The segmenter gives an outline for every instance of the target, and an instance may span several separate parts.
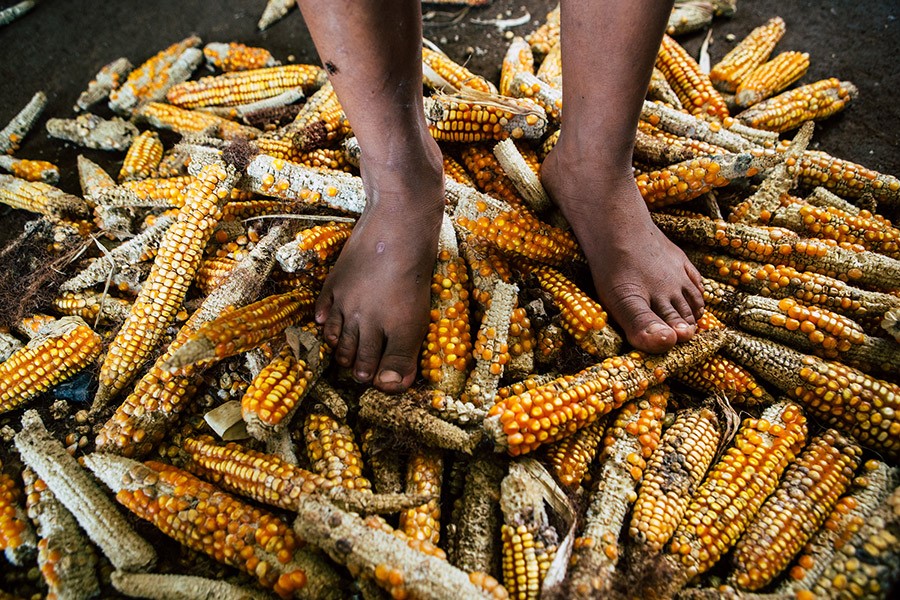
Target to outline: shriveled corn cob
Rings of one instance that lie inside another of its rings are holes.
[[[509,362],[508,339],[509,328],[513,310],[517,301],[518,286],[500,281],[496,284],[491,294],[491,303],[483,318],[474,342],[473,355],[475,359],[475,365],[466,382],[464,400],[484,407],[489,406],[497,391],[505,366]]]
[[[885,290],[900,288],[900,261],[866,251],[860,246],[845,248],[824,240],[802,238],[792,231],[775,227],[758,227],[701,219],[654,214],[653,218],[656,225],[672,239],[704,246],[719,248],[739,258],[790,266],[798,270],[818,273],[853,283]]]
[[[671,134],[705,142],[719,146],[731,152],[742,152],[754,149],[755,143],[716,122],[710,122],[657,102],[644,101],[641,112],[641,119]]]
[[[21,142],[40,117],[47,103],[47,96],[41,91],[35,93],[26,105],[0,132],[0,154],[13,154],[19,147]]]
[[[275,591],[280,597],[316,597],[315,591],[329,598],[338,596],[337,576],[318,558],[301,548],[301,543],[291,529],[276,516],[233,497],[173,466],[151,461],[143,463],[112,455],[92,454],[84,459],[89,468],[116,494],[116,500],[137,516],[153,524],[169,537],[224,564],[235,567],[256,577],[261,585]],[[206,507],[210,507],[212,515],[206,514]]]
[[[333,417],[324,409],[313,408],[307,416],[304,425],[304,433],[311,470],[327,479],[336,485],[355,490],[371,490],[371,484],[362,472],[363,466],[362,456],[351,429]]]
[[[718,63],[711,69],[709,77],[717,88],[723,91],[734,93],[743,80],[767,60],[775,46],[784,34],[786,27],[782,17],[774,17],[765,24],[753,30]]]
[[[622,337],[610,327],[606,312],[599,304],[580,290],[576,284],[551,267],[542,266],[533,271],[542,289],[549,294],[554,304],[560,311],[562,325],[580,347],[591,355],[604,358],[617,354],[622,344]]]
[[[75,374],[100,355],[101,338],[79,317],[63,317],[44,328],[23,348],[14,353],[0,365],[0,413],[12,410]]]
[[[692,388],[708,394],[720,394],[725,396],[731,404],[744,407],[765,406],[771,404],[774,400],[770,394],[761,386],[757,382],[754,376],[742,366],[719,354],[714,354],[699,364],[673,376],[675,380]]]
[[[131,71],[124,83],[118,88],[111,91],[109,95],[111,108],[118,113],[129,113],[142,104],[162,100],[172,83],[168,72],[181,57],[184,52],[197,46],[202,42],[198,36],[191,36],[166,48],[149,59],[136,69]],[[198,52],[198,65],[203,53]]]
[[[47,122],[45,127],[49,136],[67,141],[77,145],[93,149],[124,151],[128,149],[138,132],[137,128],[131,123],[116,117],[110,120],[103,119],[91,113],[85,113],[74,119],[65,119],[51,118]]]
[[[425,111],[429,130],[434,138],[439,141],[472,143],[481,141],[500,140],[510,137],[514,139],[539,139],[547,129],[547,118],[545,110],[533,102],[523,99],[514,99],[497,95],[478,95],[474,92],[464,91],[455,96],[438,93],[425,99]]]
[[[193,133],[211,134],[226,140],[245,139],[254,139],[260,134],[259,130],[210,114],[185,109],[172,105],[155,102],[149,102],[138,108],[134,113],[137,119],[157,128],[171,130],[183,135]]]
[[[512,378],[522,378],[534,372],[534,357],[535,337],[531,322],[525,309],[521,307],[513,308],[510,320],[507,343],[510,359],[507,365],[507,371]]]
[[[185,82],[172,87],[167,93],[166,98],[172,104],[185,108],[194,108],[208,106],[233,106],[248,103],[278,95],[290,89],[301,87],[307,94],[324,84],[325,74],[323,68],[313,65],[287,65],[227,73],[221,75],[204,77],[198,80]]]
[[[40,540],[38,544],[38,564],[48,589],[47,600],[58,600],[79,597],[89,597],[99,594],[99,583],[95,573],[97,558],[92,548],[79,527],[74,517],[69,513],[43,481],[29,467],[22,472],[25,487],[28,516],[35,522]]]
[[[680,35],[693,32],[707,27],[712,21],[715,10],[713,3],[703,2],[680,2],[675,4],[667,22],[666,33],[672,36]]]
[[[517,36],[512,39],[504,57],[501,68],[499,87],[499,94],[506,96],[511,96],[512,82],[513,78],[520,72],[530,73],[534,73],[534,57],[531,48],[526,40],[523,37]]]
[[[108,97],[111,92],[118,88],[134,67],[127,58],[121,57],[102,67],[88,84],[87,89],[80,94],[75,106],[75,110],[86,110],[96,103]]]
[[[560,31],[560,7],[559,4],[550,12],[546,16],[545,22],[539,27],[527,36],[526,39],[534,52],[542,56],[547,54],[553,46],[559,43]]]
[[[558,123],[562,120],[562,110],[563,106],[562,91],[531,73],[523,71],[515,74],[510,83],[510,96],[531,100],[543,109],[551,122]]]
[[[22,504],[23,496],[23,491],[19,483],[12,476],[0,471],[0,549],[13,564],[19,564],[22,557],[19,556],[19,549],[29,549],[33,550],[37,543],[35,535]],[[0,469],[2,469],[2,462],[0,462]]]
[[[266,6],[257,24],[258,29],[262,31],[266,29],[284,17],[296,3],[290,0],[267,0]]]
[[[483,192],[514,206],[522,205],[522,199],[492,151],[487,144],[473,144],[464,148],[461,153],[461,161],[473,180],[476,187]]]
[[[716,454],[722,433],[718,418],[710,408],[699,407],[683,410],[677,413],[673,424],[663,433],[657,449],[648,459],[633,508],[629,534],[632,541],[637,544],[635,554],[654,555],[660,552],[670,539],[687,509],[691,498],[703,479]]]
[[[134,573],[118,570],[111,573],[110,582],[117,591],[128,597],[159,598],[178,598],[188,596],[194,598],[215,598],[219,600],[264,600],[271,595],[256,588],[239,585],[205,577],[177,574]]]
[[[440,499],[444,465],[443,457],[440,451],[432,449],[422,449],[413,452],[409,461],[406,474],[406,493],[426,495],[433,497],[427,503],[400,512],[399,527],[410,539],[428,541],[436,546],[440,540],[441,506]]]
[[[161,240],[153,268],[132,307],[132,311],[109,348],[100,371],[100,383],[95,402],[95,409],[101,406],[127,385],[157,344],[165,328],[172,322],[184,299],[191,281],[202,260],[202,252],[221,214],[221,207],[238,177],[233,168],[212,164],[203,167],[199,177],[190,187],[176,221],[166,232]]]
[[[724,100],[713,86],[709,76],[702,72],[696,61],[686,52],[682,46],[665,34],[656,61],[656,66],[664,75],[678,96],[685,109],[692,115],[711,121],[721,121],[730,116]]]
[[[248,70],[276,66],[278,63],[269,51],[264,48],[253,47],[234,42],[228,43],[215,42],[206,44],[203,51],[207,64],[227,72]]]
[[[677,110],[682,108],[681,102],[662,72],[654,66],[652,72],[647,95],[649,100],[662,102],[670,105]]]
[[[506,470],[504,464],[493,454],[479,456],[466,465],[464,488],[459,502],[454,504],[453,513],[450,522],[457,526],[449,544],[448,558],[452,564],[465,571],[490,573],[495,571],[495,558],[500,553],[500,541],[496,535],[500,525],[500,513],[497,500],[500,496],[500,486]]]
[[[714,466],[692,499],[664,554],[660,558],[657,565],[666,575],[656,591],[661,597],[680,588],[691,578],[706,571],[715,564],[728,549],[735,544],[768,495],[774,491],[783,472],[805,443],[807,432],[806,419],[798,406],[789,402],[781,402],[766,409],[759,419],[745,419],[731,446]]]
[[[535,74],[538,79],[545,82],[553,87],[561,90],[562,86],[562,68],[561,45],[558,43],[553,45],[539,65]]]
[[[446,177],[447,177],[458,183],[473,187],[476,185],[464,167],[452,157],[445,153],[443,156],[443,169]]]
[[[723,148],[704,142],[673,135],[658,128],[645,121],[639,121],[635,139],[634,158],[652,166],[659,165],[665,166],[686,161],[708,155],[724,155],[728,152]]]
[[[900,181],[897,177],[877,172],[855,163],[834,157],[822,151],[806,150],[796,167],[799,184],[809,187],[821,186],[840,196],[847,198],[859,198],[869,194],[878,202],[890,206],[900,206]]]
[[[677,346],[660,357],[650,357],[634,352],[627,355],[609,358],[576,374],[564,376],[545,384],[499,400],[491,409],[484,425],[498,450],[504,450],[513,455],[523,454],[534,450],[540,446],[560,439],[595,421],[628,400],[642,396],[648,387],[661,383],[673,372],[690,366],[712,354],[724,342],[725,334],[720,329],[698,333],[691,342]]]
[[[131,303],[124,299],[118,298],[87,290],[76,292],[64,292],[53,299],[53,305],[56,310],[65,315],[76,316],[80,317],[86,321],[92,322],[97,319],[118,323],[124,321],[130,311]]]
[[[42,337],[47,329],[58,321],[56,318],[50,315],[42,313],[36,313],[25,317],[14,327],[18,332],[26,336],[29,340],[33,340],[37,337]]]
[[[757,590],[765,586],[788,565],[791,560],[823,522],[848,486],[860,460],[862,449],[851,440],[844,437],[835,430],[829,429],[812,439],[794,463],[789,466],[777,488],[762,506],[736,545],[733,557],[734,568],[729,580],[740,589]]]
[[[327,263],[338,254],[352,231],[352,224],[341,222],[319,225],[300,231],[294,240],[280,247],[276,253],[276,259],[283,270],[289,273],[306,270],[310,265]]]
[[[551,322],[538,330],[536,344],[536,358],[539,364],[545,364],[554,365],[558,360],[564,345],[564,330]]]
[[[38,213],[55,218],[64,218],[69,217],[82,218],[88,215],[88,206],[83,200],[48,184],[38,181],[29,181],[10,175],[0,175],[0,202],[16,208]]]
[[[157,133],[152,131],[144,131],[134,139],[131,146],[128,150],[118,177],[119,182],[144,179],[154,176],[157,168],[163,156],[164,147]]]
[[[824,119],[844,109],[858,94],[858,90],[851,82],[830,78],[796,88],[754,105],[737,115],[735,119],[746,125],[759,129],[781,133],[795,128],[807,121]]]
[[[650,389],[645,398],[628,402],[619,410],[604,437],[596,487],[592,490],[580,539],[576,541],[569,576],[568,588],[575,598],[588,598],[609,593],[613,573],[620,557],[618,540],[627,512],[636,499],[636,489],[643,476],[646,463],[658,446],[669,393],[667,387]]]
[[[575,488],[581,484],[597,454],[600,450],[606,428],[606,418],[602,417],[585,427],[551,445],[547,451],[547,456],[554,475],[560,483],[570,488]]]
[[[742,107],[748,107],[776,94],[801,78],[806,72],[810,63],[808,53],[790,51],[781,53],[772,60],[761,65],[741,81],[735,92],[735,103]]]
[[[774,342],[744,334],[735,333],[725,347],[725,352],[804,405],[811,415],[826,424],[852,436],[863,445],[891,457],[900,456],[900,416],[900,387],[893,383],[877,379],[838,362],[831,362],[797,352]]]
[[[37,181],[52,185],[57,183],[59,179],[59,170],[57,166],[47,161],[22,159],[0,154],[0,167],[7,170],[14,176],[29,181]]]
[[[456,63],[445,54],[433,50],[427,47],[423,47],[423,65],[435,73],[438,77],[436,81],[431,82],[427,71],[425,77],[426,83],[430,83],[435,89],[440,89],[442,84],[441,80],[445,81],[457,89],[467,87],[485,93],[496,93],[497,89],[483,77],[476,75],[463,66]]]
[[[165,151],[162,159],[157,168],[157,173],[159,177],[174,177],[188,174],[188,168],[191,159],[189,149],[184,145],[178,145]]]
[[[211,257],[203,261],[199,267],[195,278],[194,283],[201,291],[207,294],[209,293],[224,281],[235,267],[238,261],[230,257]]]

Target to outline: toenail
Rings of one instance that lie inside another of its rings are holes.
[[[396,384],[402,382],[402,376],[398,372],[390,370],[383,370],[379,375],[379,381],[382,383],[392,384]]]
[[[660,333],[664,333],[671,329],[667,325],[660,323],[653,323],[645,329],[646,334],[653,335]]]
[[[687,323],[679,323],[674,326],[674,329],[681,332],[694,332],[695,327]]]
[[[355,375],[356,379],[362,382],[369,380],[370,376],[369,372],[363,371],[357,371]]]

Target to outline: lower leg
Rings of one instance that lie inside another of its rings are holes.
[[[427,130],[422,102],[421,7],[419,0],[405,0],[385,3],[372,0],[298,0],[300,7],[341,104],[360,144],[362,176],[367,196],[366,207],[327,281],[316,307],[316,320],[323,325],[326,338],[335,348],[335,359],[340,365],[352,368],[355,377],[388,392],[405,390],[415,378],[417,357],[427,327],[431,277],[436,255],[437,239],[443,207],[443,183],[440,151]]]
[[[661,352],[692,336],[703,305],[701,278],[684,254],[655,227],[632,175],[631,158],[637,121],[671,3],[652,0],[563,0],[561,10],[561,35],[565,113],[558,144],[544,162],[541,179],[571,224],[587,257],[600,300],[636,348],[652,352]]]

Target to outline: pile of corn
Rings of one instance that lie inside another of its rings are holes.
[[[896,465],[900,452],[900,231],[874,208],[898,214],[900,180],[806,147],[813,122],[843,109],[857,93],[852,83],[830,79],[789,88],[805,73],[810,57],[792,50],[770,57],[786,26],[778,17],[757,28],[706,75],[675,40],[665,37],[636,137],[635,177],[660,229],[683,247],[705,277],[706,311],[695,339],[657,357],[629,350],[603,308],[591,298],[579,247],[540,187],[539,170],[563,114],[558,11],[536,32],[511,42],[498,86],[426,48],[426,110],[431,130],[445,152],[447,207],[433,283],[431,320],[415,389],[395,398],[361,387],[329,362],[330,350],[310,316],[316,294],[365,204],[352,130],[321,68],[280,64],[265,50],[188,38],[133,69],[123,58],[103,68],[77,103],[81,111],[104,99],[127,121],[90,115],[47,122],[50,134],[90,147],[128,148],[117,178],[81,157],[81,197],[56,189],[54,166],[4,157],[0,201],[40,215],[14,243],[74,248],[52,303],[0,333],[0,522],[0,596],[239,598],[340,598],[739,597],[762,592],[780,597],[886,597],[900,579],[900,498]],[[41,94],[2,132],[2,150],[11,153],[42,111]],[[223,74],[190,80],[203,58]],[[778,136],[803,125],[791,143]],[[163,561],[145,537],[170,554]]]

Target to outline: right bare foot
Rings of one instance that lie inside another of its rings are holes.
[[[351,368],[355,378],[388,393],[401,392],[411,385],[416,375],[417,359],[427,328],[430,300],[430,285],[437,254],[437,242],[444,205],[441,152],[430,137],[418,143],[408,143],[394,153],[384,150],[384,156],[363,156],[361,170],[367,197],[366,207],[326,282],[316,305],[315,320],[324,326],[325,339],[335,348],[335,361],[342,366]]]
[[[645,203],[639,193],[629,166],[613,169],[602,169],[584,159],[588,154],[565,147],[561,137],[559,145],[546,157],[541,169],[542,182],[569,222],[587,258],[601,304],[624,330],[630,343],[639,350],[656,353],[668,350],[678,341],[686,341],[692,337],[703,308],[701,276],[680,249],[667,239],[653,223]]]

